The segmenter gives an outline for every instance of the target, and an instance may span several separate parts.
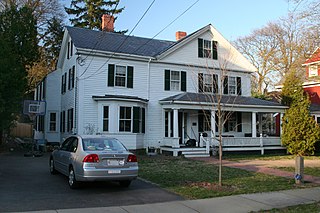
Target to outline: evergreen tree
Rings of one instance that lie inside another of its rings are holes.
[[[37,33],[36,22],[32,14],[32,10],[27,7],[21,7],[18,9],[16,5],[12,5],[0,12],[0,89],[0,144],[4,132],[8,130],[13,121],[16,117],[17,113],[21,112],[21,105],[26,88],[26,67],[31,65],[38,58]]]
[[[47,29],[44,35],[43,42],[44,40],[44,45],[45,53],[48,63],[48,64],[51,69],[55,69],[56,68],[56,64],[59,56],[61,45],[63,38],[64,32],[63,30],[64,28],[62,19],[61,19],[54,17],[48,21],[47,24]]]
[[[69,8],[65,7],[66,13],[75,17],[69,19],[74,26],[83,28],[96,29],[101,30],[102,16],[103,14],[116,15],[122,12],[124,8],[117,8],[114,6],[118,5],[120,0],[72,0]]]
[[[304,92],[302,85],[302,82],[295,72],[293,71],[287,74],[282,92],[282,103],[290,107],[287,109],[283,118],[283,126],[282,143],[286,146],[289,153],[300,156],[309,155],[314,154],[315,144],[319,138],[320,134],[320,130],[316,122],[310,114],[309,109],[310,105],[310,101],[308,97]]]

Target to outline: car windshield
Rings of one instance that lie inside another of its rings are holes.
[[[108,138],[86,138],[82,140],[83,145],[83,149],[86,151],[106,151],[104,150],[113,151],[126,151],[126,148],[122,145],[123,144],[116,139]]]

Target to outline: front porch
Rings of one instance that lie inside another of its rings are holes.
[[[200,98],[198,96],[204,94],[198,94],[196,100],[187,101],[183,95],[170,97],[159,102],[163,105],[164,129],[164,137],[160,143],[160,151],[171,151],[175,157],[187,151],[190,140],[195,143],[192,148],[206,148],[205,154],[209,154],[210,150],[216,151],[219,144],[219,134],[221,131],[223,151],[249,151],[256,150],[264,154],[265,150],[280,150],[285,148],[281,146],[281,122],[284,111],[286,107],[276,103],[249,97],[244,97],[238,96],[225,98],[226,103],[222,102],[219,114],[217,104],[213,102],[199,102]],[[218,125],[220,121],[222,129],[219,132]],[[232,100],[232,105],[226,102]]]
[[[253,137],[247,138],[249,137],[222,137],[222,151],[259,151],[263,156],[266,150],[285,150],[286,148],[281,145],[281,141],[280,137],[263,137],[261,133],[260,137],[253,138]],[[162,154],[164,151],[169,152],[174,156],[184,155],[186,157],[209,157],[211,152],[214,156],[214,154],[218,153],[219,147],[219,143],[218,138],[212,138],[204,137],[201,134],[199,144],[195,147],[188,147],[184,145],[178,145],[176,139],[173,139],[172,144],[176,144],[171,147],[169,142],[169,146],[160,146],[160,153]],[[167,142],[170,140],[167,138]]]

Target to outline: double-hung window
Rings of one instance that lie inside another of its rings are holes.
[[[49,127],[49,131],[54,132],[56,131],[57,115],[56,113],[55,113],[50,113],[50,120]]]
[[[213,84],[213,75],[209,74],[204,74],[203,82],[204,92],[210,92],[210,93],[212,92]]]
[[[111,64],[109,64],[108,67],[108,82],[107,82],[109,87],[115,87],[113,86],[120,87],[133,88],[133,74],[134,68],[131,66],[126,66]]]
[[[179,91],[180,89],[180,72],[178,71],[171,71],[170,82],[170,86],[171,90],[175,91]]]
[[[109,131],[109,106],[103,106],[103,131],[105,132]]]
[[[187,72],[183,71],[165,70],[165,80],[164,78],[165,84],[165,90],[176,91],[186,91],[186,73]]]
[[[241,95],[242,93],[241,77],[225,76],[223,76],[223,92],[224,94],[235,95]]]
[[[201,94],[202,92],[209,93],[217,93],[218,91],[218,75],[216,74],[209,74],[199,73],[198,76],[198,84],[199,90],[198,90]]]
[[[198,38],[198,57],[201,58],[211,58],[217,60],[218,58],[217,45],[217,41],[206,40],[201,38]]]
[[[117,64],[115,71],[115,86],[124,87],[126,87],[126,67],[124,66],[118,66]]]
[[[229,89],[228,87],[229,93],[230,94],[234,94],[232,95],[236,94],[236,77],[229,77],[229,83],[228,81]]]
[[[318,76],[318,66],[316,65],[313,65],[309,66],[309,77]]]
[[[119,123],[119,132],[131,132],[132,115],[131,111],[131,107],[128,107],[120,106]]]

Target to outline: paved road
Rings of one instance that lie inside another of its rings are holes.
[[[25,211],[31,211],[44,210],[97,207],[103,207],[129,205],[152,203],[183,200],[183,198],[168,192],[152,184],[147,183],[141,180],[135,180],[129,188],[122,188],[116,183],[92,183],[84,184],[80,189],[72,190],[68,186],[66,177],[62,175],[50,175],[48,168],[48,162],[49,154],[39,157],[24,157],[22,153],[0,153],[0,212]]]

